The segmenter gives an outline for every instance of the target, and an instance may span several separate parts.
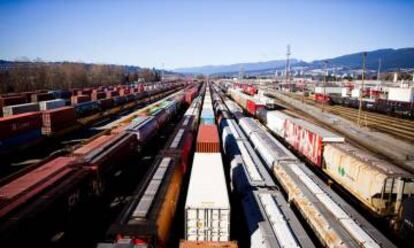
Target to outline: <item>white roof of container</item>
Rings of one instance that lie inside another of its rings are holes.
[[[304,120],[299,119],[295,118],[290,119],[295,123],[308,130],[322,137],[322,141],[327,142],[344,142],[345,138],[332,132],[313,124]]]
[[[221,153],[195,153],[194,156],[191,174],[185,207],[188,208],[199,208],[222,209],[229,209],[230,207],[222,160]]]

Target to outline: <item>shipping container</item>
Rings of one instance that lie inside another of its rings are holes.
[[[43,110],[48,110],[58,108],[64,107],[66,102],[62,99],[57,99],[53,100],[45,101],[40,101],[39,104],[40,110],[45,111]]]
[[[114,105],[113,99],[111,98],[107,98],[109,99],[101,99],[97,101],[100,106],[103,109],[101,110],[106,110],[112,108]]]
[[[212,125],[200,124],[197,137],[196,146],[196,152],[201,153],[219,153],[220,151],[220,142],[218,133],[216,125]]]
[[[192,241],[229,241],[230,233],[230,206],[221,154],[219,153],[195,153],[193,161],[185,207],[185,239]],[[211,183],[213,179],[215,183]]]
[[[68,106],[69,107],[65,107],[44,111],[42,113],[42,123],[43,121],[42,132],[44,134],[49,135],[64,129],[69,128],[76,124],[77,119],[76,114],[74,107]]]
[[[414,87],[404,88],[399,88],[391,87],[389,88],[388,89],[388,100],[392,101],[409,102],[414,102]]]
[[[5,117],[24,113],[35,112],[40,110],[39,105],[38,103],[23,103],[25,104],[12,105],[4,107],[3,108],[3,116]]]
[[[54,99],[54,98],[53,94],[49,93],[36,93],[31,95],[31,102],[35,103],[37,102],[50,100]]]
[[[36,129],[40,129],[42,125],[42,117],[40,112],[33,112],[31,113],[27,113],[21,114],[5,117],[0,117],[0,140],[30,131],[32,131]]]
[[[6,106],[13,105],[22,104],[27,102],[27,100],[25,96],[21,96],[18,95],[14,96],[4,96],[0,97],[0,107],[1,109]]]
[[[71,104],[74,105],[91,101],[91,99],[89,95],[74,95],[76,96],[71,96]]]
[[[101,111],[101,108],[98,101],[91,101],[87,102],[81,103],[75,105],[74,107],[78,117],[83,117],[97,113]]]
[[[42,130],[38,128],[29,131],[17,134],[4,139],[0,139],[0,151],[7,151],[11,149],[16,148],[22,145],[29,144],[34,141],[41,139],[42,135]]]
[[[119,95],[118,91],[107,91],[106,94],[106,98],[113,98]]]

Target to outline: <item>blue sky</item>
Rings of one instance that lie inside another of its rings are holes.
[[[414,1],[371,0],[281,1],[198,0],[164,1],[159,0],[123,1],[6,1],[0,0],[0,58],[13,60],[25,56],[31,59],[38,57],[50,61],[75,61],[137,65],[151,67],[160,67],[164,63],[166,68],[173,68],[214,64],[223,64],[285,59],[286,45],[290,44],[292,48],[292,56],[307,61],[332,57],[349,53],[382,48],[391,48],[414,47],[413,29],[414,25]]]

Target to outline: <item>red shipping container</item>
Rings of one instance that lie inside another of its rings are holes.
[[[265,107],[265,106],[261,104],[257,104],[257,103],[251,100],[247,100],[246,107],[248,113],[254,116],[258,110],[259,110]]]
[[[50,134],[57,131],[70,127],[76,123],[77,118],[75,110],[73,107],[63,107],[61,108],[60,108],[44,111],[42,115],[42,119],[43,123],[42,132],[44,134]]]
[[[1,97],[0,100],[0,107],[8,106],[11,105],[22,104],[27,102],[26,97],[24,96],[10,96],[6,97]]]
[[[90,89],[86,88],[86,89],[79,90],[77,91],[77,95],[82,96],[80,95],[85,95],[90,96],[92,92],[92,89]]]
[[[205,124],[207,125],[200,125],[199,128],[197,137],[196,152],[211,153],[219,153],[220,151],[220,145],[218,132],[217,127],[216,125],[211,125]]]
[[[298,151],[306,157],[312,162],[316,165],[320,167],[322,166],[322,159],[323,145],[322,138],[318,135],[306,129],[300,128],[301,131],[299,135],[300,143],[299,141]]]
[[[31,113],[26,113],[5,117],[0,117],[0,139],[8,138],[9,137],[22,133],[32,130],[41,128],[42,124],[42,114],[39,112],[29,112]]]
[[[86,102],[91,101],[91,100],[90,96],[86,95],[79,95],[75,96],[72,96],[71,99],[71,104],[73,105],[77,105],[75,104]]]

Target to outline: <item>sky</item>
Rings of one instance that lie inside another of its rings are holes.
[[[116,1],[83,1],[79,0],[63,1],[58,0],[42,1],[8,1],[0,0],[0,59],[13,60],[24,57],[31,59],[40,58],[46,61],[77,61],[97,63],[125,64],[169,69],[205,65],[213,65],[285,59],[287,43],[291,46],[292,57],[307,61],[328,58],[351,53],[386,48],[414,47],[413,29],[414,25],[414,0],[295,0],[291,1],[241,0],[192,0],[164,1],[160,0]]]

